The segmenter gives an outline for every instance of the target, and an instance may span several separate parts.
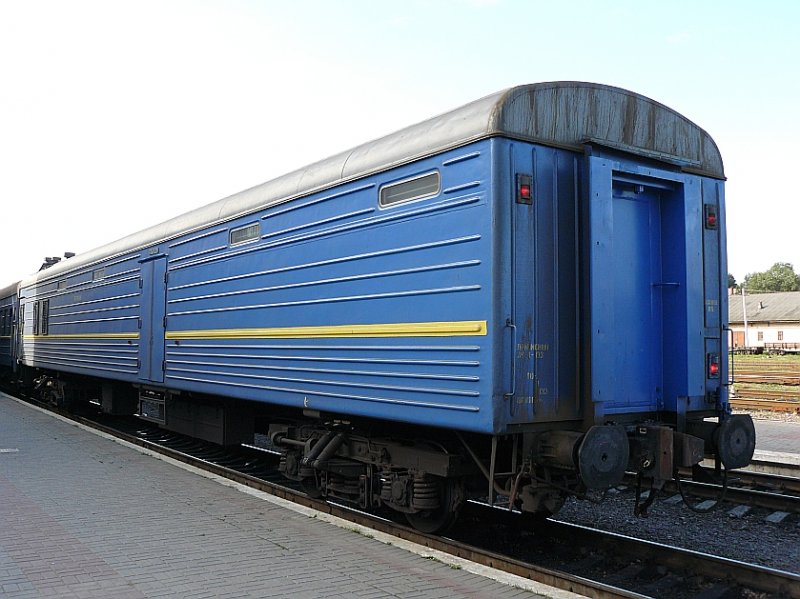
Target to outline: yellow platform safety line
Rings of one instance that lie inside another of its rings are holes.
[[[39,335],[25,335],[23,339],[30,340],[64,339],[139,339],[139,333],[87,333],[85,334],[71,334]]]
[[[170,331],[164,336],[170,340],[205,339],[270,339],[291,338],[295,339],[312,338],[354,338],[377,337],[422,337],[483,336],[487,335],[487,321],[477,321],[433,322],[376,324],[263,328],[198,330]]]

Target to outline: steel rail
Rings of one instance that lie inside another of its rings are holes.
[[[790,513],[800,513],[800,496],[794,495],[784,495],[780,493],[738,487],[729,485],[725,494],[725,501],[728,502]],[[687,480],[682,480],[681,484],[686,491],[695,496],[704,498],[715,499],[721,495],[721,485],[703,482]],[[673,481],[668,481],[664,486],[665,490],[672,493],[679,492]]]
[[[790,376],[781,374],[753,373],[743,373],[736,370],[735,377],[736,384],[764,384],[783,385],[793,387],[800,385],[800,375]]]
[[[800,495],[800,478],[793,476],[743,469],[729,472],[729,478],[735,478],[740,482],[748,485],[770,489],[774,492],[786,492]]]

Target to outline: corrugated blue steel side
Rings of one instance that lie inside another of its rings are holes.
[[[493,346],[502,332],[493,321],[495,302],[493,283],[491,142],[485,141],[274,207],[169,243],[165,386],[353,415],[488,432],[495,427],[492,405],[494,378]],[[380,186],[434,171],[441,173],[441,191],[436,197],[380,208],[378,200]],[[230,229],[259,222],[260,240],[235,246],[229,244]],[[421,323],[435,323],[441,334],[429,336],[400,332]],[[446,332],[477,323],[485,322],[485,331],[458,334]],[[329,327],[368,326],[366,333]],[[293,334],[281,330],[288,327],[300,328]]]
[[[508,331],[514,354],[504,360],[514,380],[507,392],[497,403],[500,419],[507,425],[580,420],[582,405],[578,385],[578,272],[577,245],[579,229],[577,219],[579,170],[583,157],[575,152],[516,141],[501,140],[496,153],[496,170],[499,187],[498,212],[502,213],[508,230],[496,233],[509,265],[506,283]],[[530,204],[516,201],[517,175],[530,176],[532,184]]]
[[[25,365],[106,378],[134,381],[138,372],[140,299],[139,278],[139,253],[134,253],[109,259],[33,286],[21,289],[21,308],[24,312],[23,361]],[[34,325],[34,303],[49,301],[49,313],[47,335]]]

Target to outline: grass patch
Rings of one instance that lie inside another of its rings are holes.
[[[370,539],[374,539],[374,535],[359,528],[353,527],[346,527],[349,531],[365,537],[366,538]]]
[[[446,565],[450,568],[454,570],[460,570],[463,568],[459,564],[446,562],[432,555],[427,555],[422,558],[432,561]]]

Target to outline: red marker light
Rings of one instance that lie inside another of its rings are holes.
[[[718,354],[709,354],[707,359],[708,367],[708,379],[714,379],[719,378],[720,374],[720,359]]]
[[[705,222],[705,229],[718,229],[718,224],[717,209],[714,204],[704,204]]]
[[[516,203],[522,204],[531,205],[533,200],[532,195],[532,179],[531,175],[521,174],[516,174]]]

